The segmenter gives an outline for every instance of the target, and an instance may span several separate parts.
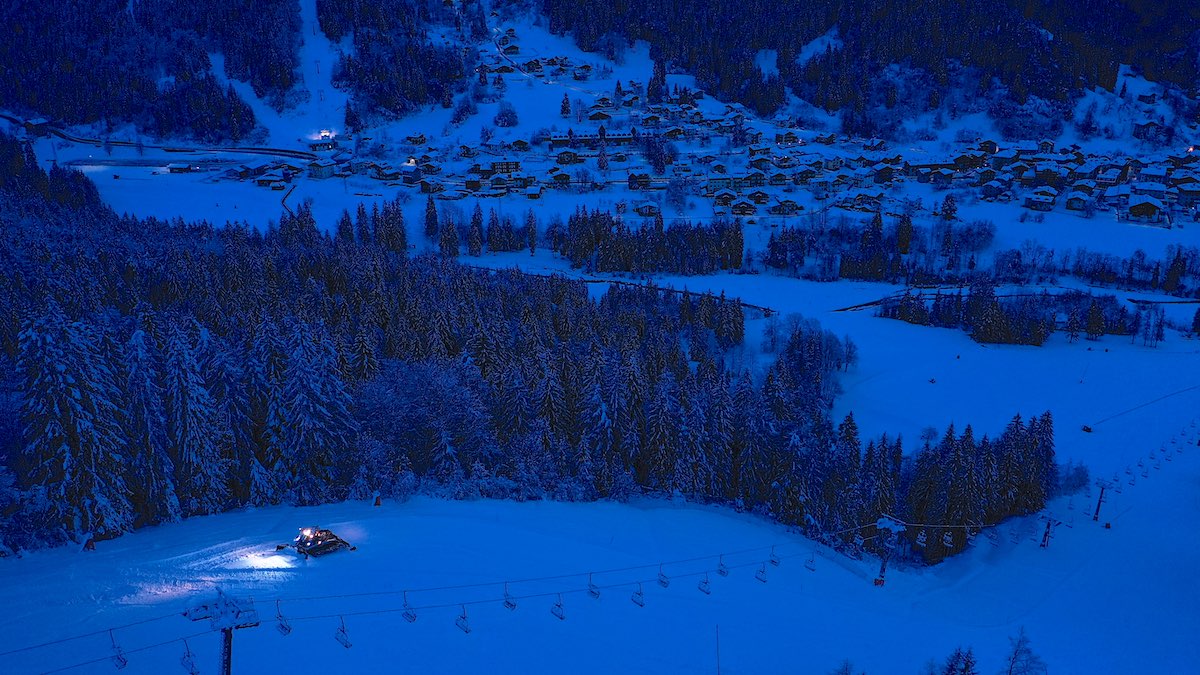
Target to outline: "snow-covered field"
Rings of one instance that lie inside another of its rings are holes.
[[[215,671],[220,637],[178,615],[191,603],[213,598],[216,588],[253,601],[263,625],[237,631],[234,643],[235,673],[301,667],[317,672],[530,673],[571,672],[716,673],[718,642],[721,673],[826,673],[848,658],[868,673],[911,673],[960,646],[975,648],[985,673],[999,669],[1012,636],[1023,626],[1054,673],[1189,672],[1200,655],[1197,585],[1191,580],[1200,557],[1186,526],[1200,516],[1200,455],[1195,427],[1164,417],[1154,427],[1142,427],[1142,452],[1164,443],[1171,457],[1130,486],[1122,473],[1122,493],[1107,492],[1098,523],[1091,520],[1097,494],[1054,502],[1048,512],[1061,521],[1048,548],[1039,547],[1045,521],[1031,517],[999,526],[995,545],[981,535],[969,551],[933,569],[890,569],[883,589],[872,585],[879,561],[847,559],[756,518],[720,508],[657,501],[587,504],[440,501],[426,498],[374,508],[365,501],[311,508],[272,508],[227,514],[147,529],[100,545],[93,553],[58,548],[0,562],[8,608],[0,622],[7,649],[48,642],[48,646],[2,655],[6,672],[44,672],[97,659],[72,672],[110,672],[111,638],[126,652],[131,673],[178,673],[185,635],[202,673]],[[303,525],[331,527],[359,549],[307,560],[273,549]],[[405,591],[419,618],[411,625],[401,617]],[[343,620],[353,648],[343,648],[333,637]],[[278,610],[295,630],[285,637],[276,630]],[[465,607],[471,632],[465,635],[454,623]],[[506,583],[518,606],[512,612],[502,606]],[[550,613],[561,594],[565,621]],[[712,593],[704,596],[697,587],[707,573]],[[646,606],[630,601],[640,582]],[[589,572],[601,598],[587,595]],[[716,575],[722,553],[730,575]],[[57,640],[98,630],[102,633],[63,642]],[[670,587],[656,582],[660,563]],[[767,564],[773,545],[781,565]],[[766,584],[754,577],[765,566]]]

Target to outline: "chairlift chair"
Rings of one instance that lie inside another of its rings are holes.
[[[559,594],[556,602],[551,609],[551,613],[560,620],[565,620],[565,610],[564,608],[561,594]]]
[[[412,623],[417,620],[417,615],[414,609],[409,604],[406,590],[403,595],[403,606],[404,610],[402,614],[403,617],[407,622]]]
[[[810,571],[815,572],[816,567],[815,564],[815,552],[810,555],[810,557],[805,561],[804,566]]]
[[[766,568],[766,563],[763,563],[759,570],[756,571],[755,576],[756,579],[763,583],[767,583]]]
[[[112,654],[110,658],[116,669],[121,670],[128,666],[128,660],[122,648],[116,642],[112,630],[109,630],[111,644],[112,646]]]
[[[699,590],[706,595],[711,595],[711,584],[708,575],[706,574],[703,579],[702,578],[698,584],[698,590]]]
[[[645,602],[643,589],[641,583],[638,584],[631,597],[632,602],[640,607],[645,607]]]
[[[718,563],[717,572],[720,576],[725,577],[729,576],[729,569],[726,565],[723,560],[723,556],[721,556]]]
[[[952,548],[954,544],[952,536],[950,531],[943,532],[942,541],[943,546],[948,548]]]
[[[340,624],[334,635],[335,639],[345,648],[350,649],[352,645],[347,633],[343,618],[339,617]]]
[[[517,605],[514,598],[509,592],[508,583],[505,583],[504,592],[504,597],[503,606],[510,611],[516,610]]]
[[[918,534],[914,543],[917,547],[924,548],[927,543],[927,533],[923,528]]]
[[[592,579],[592,574],[589,573],[588,584],[588,593],[592,598],[596,599],[600,599],[600,591],[599,587],[595,585]]]
[[[456,626],[466,634],[470,634],[471,630],[468,619],[467,610],[465,609],[465,605],[461,605],[462,613],[457,617],[455,622]]]
[[[775,546],[772,546],[769,556],[769,561],[771,565],[776,567],[780,566],[781,562],[780,558],[775,552]]]
[[[668,588],[670,584],[670,580],[665,574],[662,569],[661,564],[660,566],[657,579],[658,584],[664,588]]]
[[[292,627],[286,618],[282,613],[280,605],[280,600],[276,600],[277,609],[277,613],[276,617],[277,621],[277,629],[281,635],[285,636],[290,634],[292,631]]]
[[[190,675],[199,675],[200,671],[195,662],[195,655],[191,651],[186,638],[184,641],[185,651],[180,660],[180,663],[184,670]]]

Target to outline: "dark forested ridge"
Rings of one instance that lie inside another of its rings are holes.
[[[1140,0],[1104,0],[1100,2],[999,0],[921,0],[913,2],[858,0],[817,0],[813,2],[727,2],[723,0],[654,0],[602,3],[581,0],[538,0],[552,30],[572,34],[586,50],[611,50],[614,42],[638,39],[650,42],[653,58],[696,75],[701,88],[722,98],[746,102],[761,113],[773,112],[784,99],[784,86],[826,110],[841,110],[855,131],[872,132],[866,112],[878,104],[890,107],[914,103],[897,100],[897,81],[883,72],[892,63],[917,69],[931,80],[925,94],[936,98],[919,104],[936,107],[946,87],[970,70],[972,97],[1000,99],[1022,107],[1031,94],[1060,107],[1087,86],[1115,87],[1118,64],[1131,64],[1150,78],[1194,91],[1200,70],[1200,5],[1186,0],[1151,2]],[[835,28],[841,45],[800,63],[796,59],[804,45]],[[778,51],[778,77],[764,77],[753,61],[760,48]]]
[[[300,20],[295,0],[241,1],[213,1],[143,0],[132,4],[121,0],[38,2],[19,0],[10,4],[0,27],[0,102],[7,108],[75,124],[104,123],[113,126],[130,122],[159,136],[185,135],[211,141],[239,140],[256,126],[252,110],[229,88],[222,86],[213,74],[208,52],[223,52],[228,76],[249,81],[260,96],[279,105],[295,83]]]
[[[865,546],[852,528],[887,514],[979,526],[1040,508],[1057,484],[1050,416],[1014,422],[995,442],[947,429],[944,439],[904,458],[899,439],[861,442],[852,415],[836,424],[830,417],[839,371],[854,365],[854,346],[799,318],[768,323],[771,364],[744,369],[742,306],[722,298],[615,286],[596,301],[580,281],[468,269],[442,257],[407,258],[403,218],[397,204],[359,214],[334,237],[320,233],[306,207],[262,233],[236,222],[223,226],[117,216],[101,204],[94,186],[80,172],[40,169],[27,146],[0,137],[0,263],[7,272],[0,281],[0,551],[93,536],[111,538],[136,527],[248,505],[328,502],[383,492],[400,496],[419,490],[461,498],[573,499],[622,498],[638,492],[669,493],[752,509],[854,551]],[[922,550],[931,562],[963,547],[951,536]]]

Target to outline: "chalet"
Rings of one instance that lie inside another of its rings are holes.
[[[572,181],[570,175],[566,172],[557,172],[551,178],[551,183],[554,187],[561,188],[569,187]]]
[[[954,178],[954,171],[946,168],[941,168],[930,172],[930,183],[936,186],[944,188],[949,186]]]
[[[1200,183],[1194,183],[1179,185],[1175,188],[1177,192],[1176,197],[1176,203],[1180,206],[1186,208],[1192,208],[1200,205]]]
[[[774,172],[769,177],[768,184],[774,186],[785,186],[790,182],[788,174],[781,172]]]
[[[322,136],[321,138],[309,140],[307,144],[310,151],[315,152],[328,151],[336,149],[338,146],[338,142],[336,138]]]
[[[498,174],[493,176],[489,182],[489,188],[493,190],[503,190],[507,192],[509,188],[509,181],[507,177],[503,175]]]
[[[525,189],[525,195],[528,199],[535,200],[542,198],[543,187],[539,185],[531,185]]]
[[[610,98],[605,96],[601,96],[594,101],[593,108],[613,108],[613,102]]]
[[[627,184],[629,189],[634,190],[640,190],[649,189],[650,185],[650,173],[631,173],[628,176]]]
[[[716,205],[724,207],[730,206],[737,197],[736,193],[728,189],[721,189],[714,193],[713,198]]]
[[[821,144],[827,145],[831,145],[836,142],[837,138],[837,134],[832,133],[825,135],[818,135],[813,138],[814,142]]]
[[[492,72],[503,74],[510,74],[515,72],[514,67],[506,63],[496,67],[492,69]]]
[[[872,190],[855,190],[847,193],[844,205],[850,206],[858,210],[879,211],[883,201],[884,193],[876,189]]]
[[[743,187],[762,187],[766,185],[766,174],[761,171],[752,171],[743,176]]]
[[[405,163],[398,168],[399,177],[403,184],[410,186],[419,185],[423,179],[425,173],[421,167],[414,163]]]
[[[1120,184],[1111,186],[1105,189],[1101,196],[1101,200],[1106,204],[1110,206],[1123,208],[1129,204],[1131,197],[1131,190],[1129,184]]]
[[[871,151],[883,151],[886,147],[886,142],[881,139],[872,139],[864,143],[864,149]]]
[[[728,174],[728,167],[726,163],[722,162],[715,162],[711,165],[711,169],[714,173],[721,174]]]
[[[39,117],[26,121],[24,124],[25,129],[28,134],[39,137],[49,135],[49,120]]]
[[[731,207],[731,211],[734,215],[741,216],[748,216],[755,215],[757,211],[755,204],[744,198],[733,203]]]
[[[1065,209],[1075,211],[1084,211],[1090,201],[1090,195],[1077,191],[1071,191],[1067,196],[1065,203]]]
[[[189,173],[193,171],[193,166],[185,163],[172,163],[167,165],[166,170],[167,168],[168,173],[175,174]]]
[[[762,171],[765,171],[773,166],[770,158],[764,156],[760,156],[751,160],[748,164],[755,169]]]
[[[1054,141],[1048,139],[1044,139],[1039,141],[1037,146],[1038,152],[1043,153],[1050,153],[1054,152],[1055,145]]]
[[[515,189],[524,189],[536,183],[536,178],[530,174],[518,172],[519,173],[514,173],[509,176],[509,184]]]
[[[781,168],[790,168],[796,165],[796,161],[790,154],[783,154],[779,155],[776,155],[771,158],[771,163],[775,166]]]
[[[1001,196],[1006,191],[1007,187],[1004,183],[998,180],[992,180],[981,186],[981,194],[986,199],[995,199]]]
[[[588,119],[591,121],[609,121],[612,119],[612,115],[602,110],[595,110],[588,115]]]
[[[1162,202],[1155,198],[1147,196],[1141,196],[1131,199],[1126,214],[1127,219],[1135,222],[1154,223],[1158,223],[1162,222],[1164,213],[1164,207]]]
[[[752,145],[748,147],[749,156],[753,157],[761,155],[769,155],[771,150],[770,146],[764,145]]]
[[[662,135],[665,138],[669,140],[677,140],[685,136],[686,132],[682,127],[675,126],[666,130]]]
[[[463,144],[459,148],[459,155],[464,158],[472,158],[478,155],[478,151],[471,146]]]
[[[238,177],[242,179],[252,178],[260,176],[268,171],[272,166],[270,162],[265,160],[261,160],[240,165],[237,170]]]
[[[405,143],[412,145],[421,145],[427,143],[427,137],[422,133],[419,133],[410,135],[405,138]]]
[[[333,160],[328,158],[322,158],[309,163],[308,168],[308,175],[315,179],[323,179],[332,177],[338,164]]]
[[[443,201],[457,201],[466,198],[467,194],[466,192],[459,190],[446,190],[441,192],[436,193],[435,199]]]
[[[271,171],[257,177],[255,180],[256,185],[263,187],[270,187],[274,183],[282,183],[286,181],[281,171]]]
[[[464,189],[472,192],[479,191],[482,187],[482,181],[478,178],[466,178],[464,181]]]
[[[559,165],[568,165],[578,163],[582,161],[578,153],[570,150],[563,150],[557,154],[556,160]]]
[[[1108,168],[1100,171],[1095,177],[1097,185],[1103,185],[1112,186],[1117,184],[1121,180],[1123,173],[1119,168]]]
[[[644,201],[637,204],[634,209],[637,214],[644,217],[652,217],[660,214],[661,212],[659,207],[656,203],[649,201]]]
[[[1164,199],[1167,193],[1167,187],[1161,183],[1145,182],[1137,182],[1131,185],[1131,194],[1141,196],[1149,196],[1160,200]]]
[[[524,70],[531,73],[538,74],[543,71],[543,67],[541,61],[537,59],[531,59],[523,65]]]
[[[515,56],[520,53],[520,49],[519,45],[515,42],[511,42],[502,48],[502,53],[506,56]]]
[[[775,143],[778,145],[790,145],[798,143],[799,138],[795,132],[790,130],[783,132],[777,132],[775,135]]]
[[[769,213],[773,215],[784,216],[794,215],[799,212],[800,208],[798,204],[794,200],[788,199],[783,199],[775,202],[769,209]]]
[[[1156,166],[1148,166],[1140,170],[1137,177],[1139,181],[1154,183],[1167,183],[1168,171],[1165,167],[1154,165]]]
[[[1086,179],[1077,181],[1071,186],[1073,191],[1077,192],[1081,192],[1089,196],[1093,195],[1096,191],[1097,185],[1094,180]]]
[[[706,183],[706,190],[711,193],[715,193],[719,191],[731,188],[733,184],[733,179],[730,177],[720,176],[718,177],[710,177]]]
[[[492,171],[496,173],[512,173],[521,171],[521,161],[505,160],[493,161],[491,164]]]
[[[798,185],[802,185],[806,184],[818,176],[818,171],[811,167],[804,167],[793,173],[793,182]]]
[[[1055,202],[1053,197],[1043,194],[1033,194],[1027,196],[1023,205],[1026,208],[1037,211],[1047,212],[1052,210]]]
[[[879,164],[872,168],[873,174],[873,181],[877,184],[891,183],[894,179],[894,167],[886,164]]]
[[[530,150],[531,146],[529,142],[522,139],[518,139],[511,142],[510,147],[515,151],[522,152],[526,152]]]
[[[1157,141],[1162,139],[1165,135],[1165,130],[1162,125],[1152,120],[1134,124],[1133,135],[1136,138],[1149,141]]]
[[[983,153],[964,153],[955,157],[954,161],[955,169],[959,171],[966,171],[972,169],[981,167],[987,165],[987,155]]]
[[[587,81],[591,75],[592,66],[585,64],[574,69],[572,73],[572,78],[577,81]]]
[[[375,165],[372,172],[374,178],[386,181],[395,181],[400,179],[401,175],[401,171],[387,164],[380,165]]]
[[[1016,150],[1010,149],[999,151],[991,155],[990,163],[992,167],[998,170],[1002,169],[1019,161],[1019,156]]]
[[[766,191],[759,189],[761,190],[754,190],[747,195],[750,200],[759,205],[765,204],[770,200],[770,196]]]
[[[999,146],[997,142],[993,140],[983,140],[978,145],[979,150],[990,155],[994,155],[999,152]]]
[[[424,194],[433,194],[441,192],[445,189],[441,183],[433,181],[429,179],[423,179],[419,182],[420,192]]]
[[[981,185],[996,179],[998,172],[991,168],[983,168],[975,173],[976,184]]]

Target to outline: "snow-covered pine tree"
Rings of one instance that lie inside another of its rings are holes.
[[[163,393],[159,385],[157,350],[144,331],[139,328],[134,330],[125,347],[123,426],[128,443],[125,453],[129,460],[127,483],[130,489],[130,498],[135,514],[133,527],[178,520],[182,514],[174,484],[174,468],[167,450],[165,415],[163,405]]]
[[[223,455],[223,446],[228,444],[229,430],[203,380],[190,338],[177,324],[169,329],[166,342],[164,367],[162,372],[165,407],[167,448],[175,470],[175,485],[182,511],[185,516],[216,513],[229,504],[230,498],[228,487],[229,462]]]
[[[101,357],[93,331],[80,322],[70,321],[56,305],[51,304],[42,315],[26,325],[19,335],[18,369],[24,394],[21,412],[23,431],[23,460],[27,465],[23,497],[26,512],[44,534],[48,543],[90,534],[98,538],[112,537],[131,530],[134,516],[127,494],[125,462],[120,452],[126,445],[119,428],[119,417],[112,372]]]

